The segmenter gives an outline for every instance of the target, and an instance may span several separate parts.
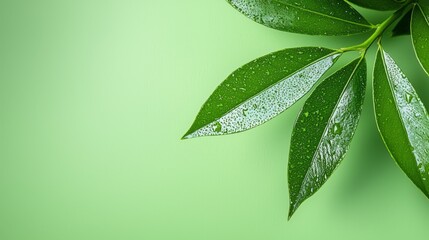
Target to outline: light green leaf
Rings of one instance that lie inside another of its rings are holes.
[[[343,158],[349,146],[357,126],[360,116],[364,100],[366,81],[366,64],[364,59],[357,59],[332,75],[320,84],[311,95],[305,104],[297,120],[293,130],[289,157],[288,174],[290,201],[289,218],[293,215],[302,202],[315,193],[325,182]]]
[[[334,50],[314,47],[287,49],[272,53],[248,63],[234,72],[216,89],[203,106],[191,127],[185,135],[184,138],[230,134],[246,130],[259,125],[271,119],[288,108],[306,94],[316,82],[334,63],[339,55]]]
[[[411,25],[411,34],[414,48],[417,56],[422,66],[425,70],[428,75],[429,73],[429,5],[416,5],[413,11]]]
[[[384,142],[391,155],[402,169],[415,184],[429,197],[429,116],[423,104],[411,84],[391,57],[384,50],[380,49],[377,56],[374,72],[374,101],[377,124]]]
[[[231,5],[246,16],[255,21],[268,27],[284,31],[298,33],[313,35],[347,35],[360,33],[368,31],[372,29],[371,25],[354,9],[348,4],[342,0],[227,0]]]
[[[392,10],[399,9],[403,3],[406,1],[404,0],[403,1],[397,0],[347,0],[349,1],[363,7],[371,9],[380,10]]]

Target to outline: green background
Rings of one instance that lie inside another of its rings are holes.
[[[302,101],[287,112],[260,127],[244,133],[221,137],[179,140],[190,125],[204,101],[221,81],[234,69],[259,56],[287,47],[322,45],[328,47],[343,47],[361,41],[363,37],[347,38],[310,37],[268,29],[245,18],[222,0],[202,0],[164,1],[132,0],[14,1],[0,0],[0,239],[9,240],[99,240],[120,239],[175,240],[346,239],[427,239],[429,235],[429,201],[407,178],[389,157],[376,131],[370,95],[366,98],[364,112],[355,138],[346,159],[322,189],[299,209],[291,221],[287,222],[288,198],[286,169],[291,130]],[[413,82],[425,103],[429,106],[429,79],[417,65],[408,37],[400,37],[385,46]],[[384,18],[367,11],[373,21]],[[369,65],[372,70],[373,48],[369,55]]]

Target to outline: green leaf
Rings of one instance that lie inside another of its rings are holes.
[[[345,67],[333,74],[319,85],[308,99],[305,104],[297,120],[293,130],[289,157],[288,172],[290,201],[289,218],[293,215],[302,202],[315,193],[325,182],[343,158],[349,146],[357,126],[364,100],[366,81],[366,64],[364,59],[357,59]]]
[[[288,108],[308,92],[316,82],[334,63],[339,55],[334,50],[314,47],[287,49],[272,53],[248,63],[234,72],[216,89],[203,106],[191,127],[183,138],[190,138],[202,136],[223,135],[243,131],[257,126],[271,119]]]
[[[406,35],[410,35],[410,27],[412,14],[412,10],[410,10],[401,18],[395,26],[392,31],[392,35],[393,37],[397,36]]]
[[[342,0],[227,0],[231,5],[246,16],[255,21],[268,27],[284,31],[298,33],[313,35],[347,35],[365,32],[373,29],[370,25],[359,13],[348,4]]]
[[[360,6],[371,9],[386,11],[387,10],[394,10],[398,9],[402,6],[405,1],[395,0],[347,0]]]
[[[416,5],[413,11],[411,25],[411,33],[414,49],[418,58],[420,63],[428,75],[429,73],[429,53],[428,55],[429,49],[429,5]]]
[[[384,50],[379,49],[375,65],[373,94],[377,125],[385,144],[391,155],[402,169],[415,184],[429,197],[429,116],[423,104],[412,86],[391,57]]]

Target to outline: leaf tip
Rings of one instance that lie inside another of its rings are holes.
[[[181,140],[185,140],[199,137],[204,136],[202,135],[197,134],[197,133],[199,129],[195,129],[194,125],[192,125],[181,138]]]
[[[296,211],[299,205],[300,204],[293,203],[291,202],[289,206],[288,221],[290,221],[290,220]]]
[[[188,130],[181,138],[180,140],[184,140],[193,138],[192,133]]]

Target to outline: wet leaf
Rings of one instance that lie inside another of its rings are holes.
[[[393,37],[397,36],[406,35],[410,35],[410,25],[411,23],[412,9],[405,14],[395,26],[392,31],[392,35]]]
[[[316,82],[334,63],[339,54],[330,49],[314,47],[287,49],[272,53],[248,63],[234,72],[216,89],[203,106],[193,124],[183,138],[190,138],[204,136],[221,135],[239,132],[259,125],[271,119],[288,108],[309,91]]]
[[[411,34],[414,48],[419,61],[426,72],[429,76],[429,16],[429,2],[428,5],[416,5],[413,11],[411,25]]]
[[[384,50],[380,49],[377,56],[374,72],[374,99],[376,118],[378,127],[384,142],[391,155],[402,169],[415,184],[429,197],[429,116],[423,104],[411,84],[391,57]]]
[[[347,35],[365,32],[373,29],[370,25],[359,13],[348,4],[342,0],[227,0],[231,5],[246,16],[255,21],[268,27],[289,32],[300,33],[312,35]]]
[[[306,102],[297,120],[293,130],[289,158],[288,173],[290,201],[289,217],[291,217],[303,201],[315,193],[325,182],[329,178],[344,156],[349,146],[357,126],[364,100],[366,81],[366,64],[364,59],[357,59],[332,75],[320,84],[314,91]]]
[[[355,3],[355,4],[366,8],[378,10],[395,10],[400,8],[401,6],[405,1],[406,0],[400,1],[402,0],[347,0],[350,2]]]

